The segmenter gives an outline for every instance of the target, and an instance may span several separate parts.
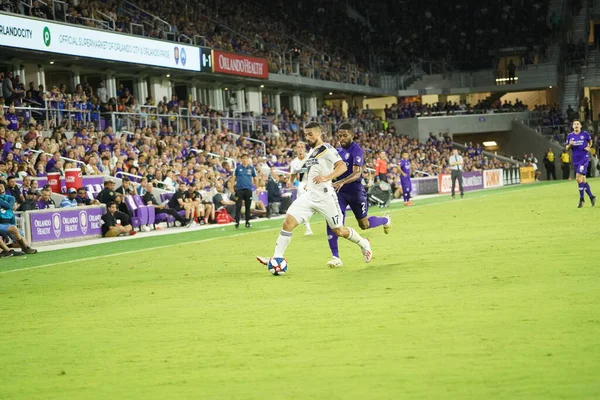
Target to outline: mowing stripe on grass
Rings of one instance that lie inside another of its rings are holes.
[[[162,249],[186,245],[204,243],[221,239],[244,236],[256,233],[280,230],[279,226],[275,228],[268,228],[244,233],[228,234],[221,236],[197,240],[143,248],[122,252],[116,252],[95,256],[62,261],[35,266],[11,269],[3,271],[0,271],[0,275],[15,272],[32,270],[46,268],[59,265],[90,261],[105,258],[133,254],[149,250]],[[401,207],[399,202],[397,207],[390,212],[395,213],[401,210],[407,211],[423,207],[452,204],[459,204],[463,202],[487,197],[513,193],[517,191],[534,189],[535,188],[546,188],[552,186],[554,184],[539,184],[527,186],[514,186],[495,189],[485,191],[471,192],[469,196],[463,199],[451,201],[448,196],[441,196],[428,199],[431,203],[418,204],[410,208]],[[178,234],[162,236],[165,238],[176,239]],[[320,224],[325,222],[321,220],[315,223]],[[143,240],[152,238],[140,238]],[[388,210],[379,210],[383,212]],[[180,234],[187,234],[183,232]]]

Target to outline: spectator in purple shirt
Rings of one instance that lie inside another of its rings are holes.
[[[38,209],[47,209],[56,208],[56,203],[52,200],[51,196],[51,192],[50,188],[44,187],[41,192],[41,197],[39,201],[38,202]]]

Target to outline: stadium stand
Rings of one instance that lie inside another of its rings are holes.
[[[533,1],[519,0],[511,3],[482,3],[465,0],[432,6],[425,2],[406,3],[399,7],[390,2],[380,1],[371,2],[355,1],[352,7],[344,2],[308,2],[281,1],[275,6],[250,1],[241,3],[217,0],[207,2],[174,0],[170,2],[154,1],[137,2],[81,1],[74,3],[50,2],[51,7],[35,0],[30,7],[19,1],[2,0],[0,10],[98,28],[211,47],[217,49],[269,58],[269,72],[298,75],[324,80],[371,85],[376,85],[375,72],[396,71],[417,60],[443,61],[457,67],[470,69],[491,67],[499,48],[522,46],[527,47],[527,56],[523,58],[525,65],[544,59],[555,20],[548,15],[549,0]],[[357,9],[364,10],[366,17],[357,13]],[[356,19],[366,22],[360,27]]]

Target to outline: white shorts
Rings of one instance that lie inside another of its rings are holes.
[[[316,212],[324,217],[330,228],[335,229],[343,226],[343,219],[337,196],[334,189],[329,189],[327,193],[317,193],[310,191],[306,191],[304,195],[298,197],[291,205],[287,211],[287,214],[293,216],[299,224],[309,220]]]
[[[305,193],[306,195],[306,191],[305,189],[306,185],[304,182],[300,182],[297,189],[297,198],[302,197]]]

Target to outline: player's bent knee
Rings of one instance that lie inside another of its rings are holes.
[[[359,226],[361,229],[362,230],[366,230],[370,228],[370,225],[368,219],[364,220],[359,220]]]
[[[299,225],[299,224],[295,217],[289,214],[287,214],[285,219],[283,225],[282,229],[289,232]]]

